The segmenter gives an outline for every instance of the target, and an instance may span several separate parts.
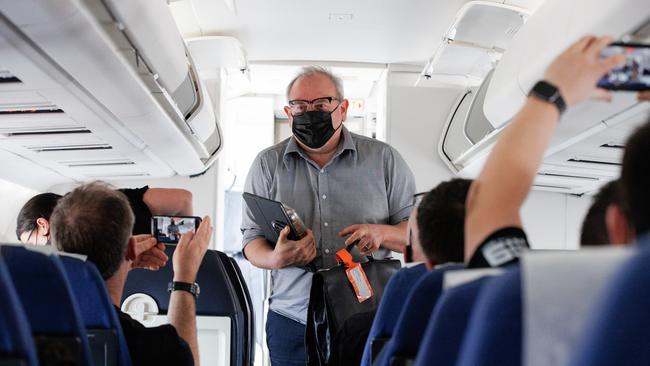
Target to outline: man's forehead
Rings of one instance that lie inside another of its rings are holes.
[[[316,98],[332,96],[336,96],[336,87],[333,81],[324,74],[318,73],[314,74],[302,76],[296,80],[291,89],[289,95],[289,100],[298,99],[312,100]]]

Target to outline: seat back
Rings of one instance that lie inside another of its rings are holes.
[[[457,365],[498,365],[505,366],[522,364],[522,306],[521,273],[519,267],[513,267],[501,276],[493,278],[483,286],[475,302],[460,350]]]
[[[87,332],[93,360],[95,366],[106,365],[130,366],[131,363],[127,345],[114,307],[106,288],[104,281],[96,268],[92,263],[77,258],[62,256],[60,258],[68,277]]]
[[[442,291],[444,275],[447,271],[459,270],[465,266],[458,264],[444,266],[433,270],[424,275],[413,285],[413,289],[405,300],[400,300],[404,302],[393,335],[379,355],[377,361],[378,365],[389,365],[394,358],[401,359],[414,359],[425,331],[427,322],[435,306]]]
[[[650,349],[648,341],[650,337],[650,318],[648,314],[650,307],[650,272],[647,267],[650,262],[650,236],[646,236],[639,241],[640,250],[620,266],[612,278],[611,282],[607,285],[602,298],[595,307],[595,311],[591,314],[585,335],[573,355],[571,365],[591,365],[595,366],[612,365],[645,365],[650,364]]]
[[[533,251],[524,254],[521,258],[524,327],[523,341],[523,364],[530,366],[539,366],[551,364],[566,365],[569,361],[569,355],[574,351],[585,334],[585,329],[589,318],[615,272],[632,253],[626,248],[610,247],[584,248],[579,251]]]
[[[38,364],[35,346],[31,334],[28,321],[19,300],[8,271],[0,255],[0,364],[5,365],[19,365],[34,366]]]
[[[85,329],[75,300],[59,257],[54,254],[43,254],[41,249],[29,246],[1,245],[0,250],[12,279],[15,288],[27,316],[36,344],[39,359],[41,364],[52,364],[57,362],[80,365],[91,364],[90,350]]]
[[[247,365],[251,362],[254,349],[254,336],[252,302],[236,264],[226,254],[210,249],[205,255],[197,276],[197,281],[202,289],[196,304],[197,323],[201,363],[237,366]],[[155,300],[158,310],[158,316],[153,316],[150,325],[166,323],[170,295],[167,291],[167,284],[173,279],[173,257],[174,245],[167,245],[165,250],[170,259],[165,267],[157,271],[152,271],[141,269],[132,270],[126,282],[122,302],[133,295],[146,294]],[[219,347],[225,345],[224,349]]]
[[[230,279],[233,281],[233,289],[242,308],[241,317],[243,324],[241,328],[243,331],[238,340],[241,341],[240,349],[244,350],[242,362],[248,365],[254,364],[255,348],[255,322],[253,301],[240,268],[235,259],[222,252],[218,252],[222,262],[230,261],[230,264],[225,266]]]
[[[370,366],[385,344],[393,334],[397,318],[396,314],[400,313],[404,304],[404,300],[413,288],[414,284],[427,272],[424,263],[413,267],[406,267],[401,269],[392,276],[384,291],[384,295],[377,309],[368,337],[365,347],[361,365],[366,366]]]
[[[415,365],[455,365],[472,310],[475,306],[476,299],[486,283],[494,280],[493,276],[479,278],[464,284],[445,290],[441,296],[426,326],[426,330],[415,360]]]

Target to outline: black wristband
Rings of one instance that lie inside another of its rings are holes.
[[[168,284],[168,292],[179,291],[184,291],[188,292],[193,295],[196,300],[200,293],[200,288],[197,282],[194,283],[180,282],[175,281]]]
[[[561,116],[565,112],[566,108],[566,104],[557,87],[550,83],[543,80],[536,83],[534,87],[530,90],[529,96],[533,96],[539,99],[550,103],[556,106]]]

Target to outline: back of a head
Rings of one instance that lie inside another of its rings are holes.
[[[25,203],[18,214],[16,228],[16,235],[19,240],[22,233],[32,231],[37,228],[36,220],[39,218],[43,218],[49,221],[55,206],[62,196],[54,193],[43,193],[34,196]]]
[[[418,207],[417,216],[420,243],[425,256],[431,261],[438,264],[450,262],[463,262],[464,256],[464,229],[466,209],[465,203],[472,180],[456,178],[442,183],[425,195]]]
[[[620,181],[620,186],[622,198],[626,209],[629,223],[638,237],[650,231],[650,188],[650,172],[648,158],[650,155],[650,120],[645,125],[638,129],[628,140],[626,144]]]
[[[596,196],[594,196],[593,202],[585,217],[582,225],[580,241],[581,246],[591,246],[606,245],[610,244],[606,223],[606,215],[607,209],[610,205],[614,204],[620,207],[622,203],[619,186],[620,182],[616,180],[608,183],[602,187]]]
[[[127,247],[134,221],[134,217],[127,199],[125,195],[112,189],[108,185],[98,182],[94,182],[79,187],[69,193],[60,200],[51,217],[50,223],[53,243],[58,249],[66,252],[86,255],[89,261],[94,263],[104,279],[110,278],[118,269],[125,257]]]

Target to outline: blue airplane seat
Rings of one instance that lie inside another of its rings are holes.
[[[588,365],[592,366],[613,365],[650,365],[650,318],[648,314],[650,307],[650,271],[647,266],[650,261],[650,236],[646,235],[638,241],[640,249],[618,269],[604,293],[603,297],[592,315],[585,338],[572,357],[571,365]]]
[[[131,362],[127,344],[120,325],[118,317],[107,290],[103,279],[94,264],[76,258],[61,256],[60,258],[67,275],[81,314],[82,319],[89,337],[89,343],[95,366],[106,365],[130,366]]]
[[[433,270],[425,274],[413,285],[413,289],[405,300],[399,299],[403,304],[393,335],[378,356],[373,364],[384,366],[403,363],[415,358],[426,329],[427,323],[442,292],[442,286],[445,272],[452,270],[465,269],[463,264],[451,264]]]
[[[230,366],[242,366],[252,364],[255,341],[253,315],[253,305],[245,283],[241,277],[237,264],[224,253],[214,250],[208,250],[204,258],[198,273],[196,282],[200,285],[201,291],[196,303],[196,316],[227,317],[231,319]],[[122,302],[128,297],[137,293],[143,293],[149,295],[156,301],[159,311],[159,315],[166,315],[169,307],[169,300],[170,296],[166,287],[173,277],[173,271],[172,264],[175,245],[167,244],[165,251],[169,258],[168,264],[156,272],[143,269],[136,269],[131,271],[127,280],[123,295]]]
[[[243,307],[242,318],[245,325],[245,332],[243,348],[248,353],[244,355],[244,363],[252,365],[255,359],[255,320],[254,315],[255,313],[253,301],[240,268],[235,259],[222,252],[217,252],[224,264],[228,261],[230,265],[225,265],[229,278],[236,279],[234,286],[235,293],[237,294],[239,302]]]
[[[0,333],[0,364],[5,365],[17,365],[34,366],[38,364],[35,346],[32,337],[29,323],[19,300],[8,271],[1,257],[0,258],[0,300]]]
[[[425,264],[421,264],[411,267],[406,267],[401,269],[391,277],[384,291],[384,295],[378,307],[365,346],[361,366],[370,366],[385,344],[392,336],[394,331],[398,316],[402,309],[405,302],[404,301],[412,289],[414,284],[427,272]]]
[[[486,366],[507,366],[522,365],[522,351],[523,335],[521,273],[520,268],[516,265],[501,276],[493,279],[484,286],[477,300],[469,322],[457,365]]]
[[[2,245],[0,251],[12,279],[14,286],[27,316],[36,345],[37,352],[40,363],[53,364],[67,364],[88,365],[92,364],[90,350],[86,331],[75,299],[59,257],[53,254],[45,254],[22,246]]]
[[[494,279],[490,277],[483,277],[472,281],[446,290],[440,298],[426,326],[426,330],[415,361],[415,365],[454,365],[458,356],[458,353],[464,338],[471,313],[476,304],[476,300],[483,287]]]

